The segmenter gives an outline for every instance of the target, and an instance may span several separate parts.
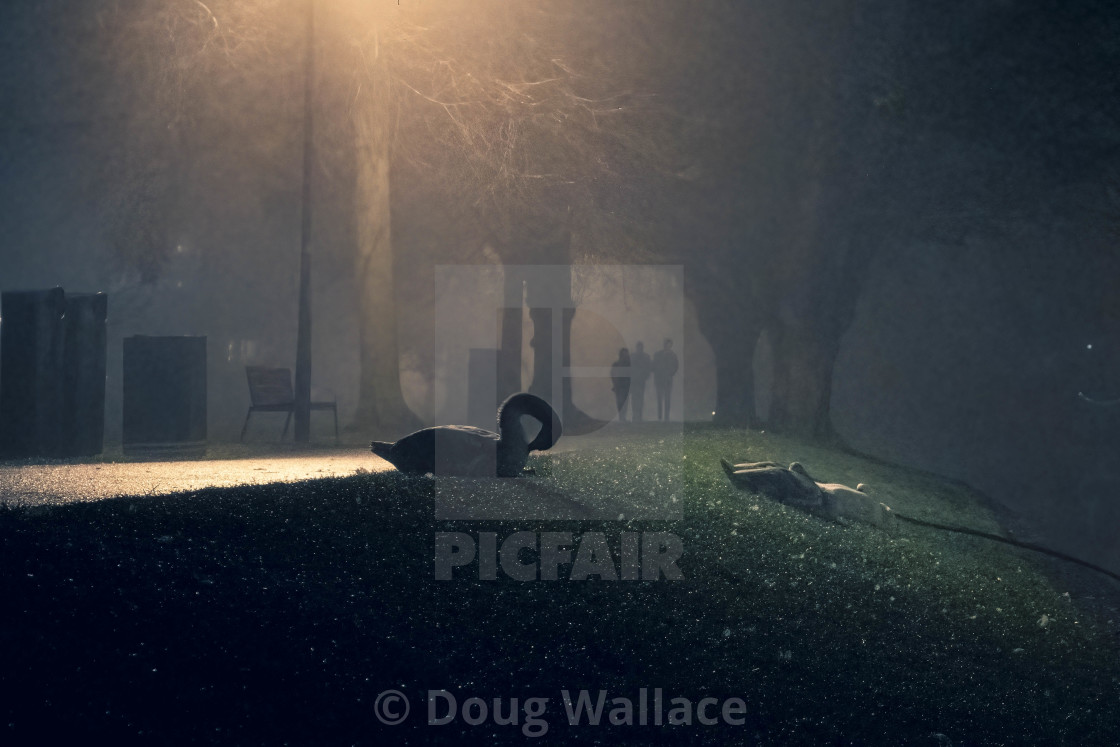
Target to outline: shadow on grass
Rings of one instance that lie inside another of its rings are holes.
[[[791,444],[737,431],[704,429],[685,442],[682,521],[438,521],[433,518],[433,480],[391,473],[4,512],[0,516],[3,617],[4,743],[49,743],[64,734],[159,743],[281,744],[496,743],[527,741],[519,726],[493,723],[427,726],[425,694],[440,688],[466,698],[503,699],[547,698],[548,741],[599,743],[891,744],[1104,743],[1120,729],[1117,652],[1110,631],[1085,616],[1022,556],[969,540],[913,533],[893,538],[871,529],[832,525],[730,490],[718,469],[718,456],[787,458]],[[453,581],[433,580],[434,533],[441,531],[512,533],[518,531],[602,532],[616,554],[622,531],[672,531],[684,541],[683,581],[568,581],[562,568],[558,582],[479,581],[477,564],[458,568]],[[560,691],[599,690],[638,702],[641,688],[662,688],[667,712],[671,698],[740,697],[748,704],[745,725],[629,726],[568,726]],[[566,454],[566,468],[527,478],[585,504],[625,502],[639,462],[656,478],[655,447],[636,443],[612,453]],[[919,512],[954,511],[983,524],[986,517],[953,486],[878,465],[875,480]],[[401,690],[411,701],[411,715],[398,727],[383,726],[375,717],[375,698],[386,689]],[[818,466],[797,449],[816,476],[848,482],[842,470],[869,470],[849,455],[821,452]]]

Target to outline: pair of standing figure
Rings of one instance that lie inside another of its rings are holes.
[[[651,358],[644,350],[643,342],[637,342],[632,356],[627,348],[619,349],[619,357],[611,366],[612,389],[614,393],[620,421],[626,422],[626,402],[629,397],[633,422],[642,422],[643,418],[646,382],[652,373],[657,396],[658,420],[669,420],[672,384],[673,379],[679,367],[677,356],[672,350],[673,343],[671,339],[666,339],[662,349]]]

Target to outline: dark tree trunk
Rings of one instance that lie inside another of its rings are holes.
[[[507,305],[519,295],[514,289],[524,287],[524,295],[533,328],[531,343],[534,358],[533,375],[528,391],[553,404],[563,419],[565,432],[573,435],[598,430],[604,423],[586,414],[573,403],[571,379],[562,375],[558,383],[553,379],[561,368],[570,366],[571,327],[576,311],[572,295],[570,271],[551,273],[545,276],[535,272],[521,274],[515,265],[506,264]],[[503,259],[517,257],[523,262],[539,265],[565,267],[571,264],[570,212],[566,207],[561,210],[518,213],[515,209],[501,221],[489,220],[491,243]],[[512,355],[516,354],[520,366],[521,308],[503,311],[502,339],[503,351],[502,369],[510,382],[514,380]],[[555,339],[556,333],[560,335],[558,347]],[[556,352],[560,359],[556,366]]]
[[[830,416],[832,380],[835,362],[839,349],[840,330],[797,328],[776,321],[768,330],[773,347],[774,365],[774,384],[770,409],[769,425],[776,431],[812,440],[829,441],[836,439]]]
[[[504,306],[500,312],[500,347],[498,359],[498,401],[503,401],[506,397],[521,391],[524,290],[524,280],[520,275],[507,271],[504,278],[505,292]]]
[[[390,162],[388,148],[388,131],[377,101],[363,101],[354,107],[354,140],[356,156],[354,211],[357,243],[354,270],[359,283],[359,306],[360,376],[358,405],[351,429],[359,432],[404,433],[421,426],[421,422],[405,402],[400,379],[400,358],[397,329],[397,302],[395,294],[395,272],[392,242],[390,201]]]
[[[717,386],[714,422],[727,426],[757,427],[758,419],[755,398],[754,353],[764,327],[758,305],[764,299],[754,290],[752,278],[739,267],[731,268],[717,265],[699,269],[692,277],[689,293],[696,310],[700,329],[710,344],[715,360]],[[757,263],[749,263],[757,269]]]
[[[533,329],[533,335],[530,342],[533,352],[533,375],[528,391],[550,402],[554,402],[553,389],[553,308],[530,306],[529,314]]]
[[[736,335],[717,335],[709,339],[712,345],[716,363],[717,385],[716,410],[713,421],[719,424],[746,427],[757,427],[758,421],[755,399],[754,352],[761,330],[761,326],[751,325],[738,326]]]

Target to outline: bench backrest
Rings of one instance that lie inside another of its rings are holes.
[[[260,366],[246,366],[246,371],[250,392],[252,406],[267,406],[291,404],[294,402],[294,392],[292,383],[291,370],[287,368],[272,368]]]

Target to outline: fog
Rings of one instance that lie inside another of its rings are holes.
[[[672,419],[725,423],[841,442],[871,455],[965,481],[1022,515],[1046,542],[1120,570],[1120,408],[1086,401],[1120,398],[1118,93],[1115,89],[1117,11],[1107,4],[980,3],[966,10],[866,2],[851,17],[802,5],[542,4],[538,11],[465,14],[462,4],[403,3],[400,12],[380,2],[372,15],[322,16],[319,25],[312,249],[312,399],[335,399],[353,438],[397,436],[401,422],[358,422],[363,339],[361,251],[388,261],[393,318],[366,319],[367,330],[390,324],[397,330],[400,394],[420,423],[466,422],[470,348],[500,348],[499,310],[512,268],[571,265],[571,365],[586,374],[572,388],[573,404],[597,420],[614,416],[608,369],[619,349],[643,341],[650,354],[672,337],[680,358]],[[209,439],[235,440],[249,404],[245,365],[295,366],[299,256],[302,71],[300,15],[292,10],[271,26],[252,26],[227,3],[213,3],[213,24],[186,3],[117,2],[100,5],[55,0],[1,11],[0,290],[62,288],[109,294],[106,438],[121,439],[122,341],[132,335],[206,335]],[[393,113],[375,140],[388,159],[383,183],[365,184],[348,118],[379,75],[392,82],[369,104]],[[358,20],[385,30],[356,37],[392,62],[357,73],[346,41],[329,35]],[[384,188],[383,235],[366,240],[356,197]],[[523,313],[522,385],[534,380],[529,301]],[[156,9],[178,19],[174,44],[151,30]],[[478,28],[490,29],[488,44],[463,42]],[[533,233],[539,226],[556,227],[562,241]],[[312,434],[321,439],[330,425],[316,415]],[[272,439],[271,425],[258,425],[253,438]],[[535,100],[537,85],[561,86]],[[207,58],[214,38],[229,46]]]

